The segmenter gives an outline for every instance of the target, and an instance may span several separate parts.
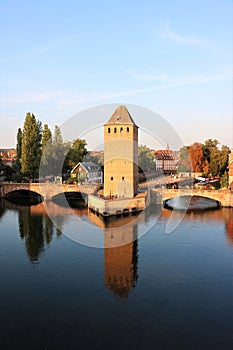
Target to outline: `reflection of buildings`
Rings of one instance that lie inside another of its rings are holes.
[[[231,208],[224,208],[224,216],[226,232],[226,237],[229,244],[233,245],[233,214],[233,209]]]
[[[131,291],[135,286],[138,276],[137,272],[138,256],[137,252],[138,248],[137,238],[138,222],[138,217],[135,216],[120,217],[116,219],[110,217],[106,223],[101,218],[90,211],[89,214],[89,219],[95,224],[103,229],[104,237],[104,272],[105,286],[113,292],[118,299],[126,299]]]
[[[213,225],[226,222],[225,223],[225,233],[228,244],[233,245],[233,208],[221,208],[221,209],[205,211],[204,213],[194,212],[186,213],[185,219],[184,217],[183,220],[195,220],[195,218],[203,224],[211,222]],[[166,209],[163,209],[162,214],[162,218],[169,218],[171,214],[170,210]],[[183,215],[182,212],[176,212],[176,215]]]
[[[105,246],[104,257],[104,264],[105,286],[113,291],[114,295],[118,298],[127,298],[130,291],[135,285],[138,277],[137,272],[137,265],[138,259],[137,250],[138,246],[137,239],[137,225],[127,225],[118,229],[110,228],[106,228],[104,234],[104,242]],[[127,242],[130,237],[132,241],[130,243],[124,244],[127,236]]]
[[[110,289],[118,299],[126,299],[133,288],[135,288],[138,277],[138,225],[148,224],[151,219],[153,223],[159,216],[161,212],[161,206],[151,206],[139,214],[124,216],[120,216],[116,218],[112,217],[109,218],[105,221],[99,216],[89,211],[88,216],[89,220],[97,226],[102,228],[104,233],[104,276],[106,288]]]
[[[103,229],[104,245],[104,286],[108,289],[115,295],[117,299],[125,300],[136,285],[138,277],[138,245],[137,241],[138,235],[138,226],[146,224],[158,214],[160,214],[160,210],[157,212],[151,207],[139,214],[133,215],[121,216],[116,219],[113,217],[104,221],[101,217],[93,213],[86,208],[74,209],[63,207],[56,204],[51,201],[25,207],[21,206],[5,201],[7,209],[18,211],[19,234],[24,243],[26,252],[30,262],[34,264],[39,261],[43,252],[45,252],[55,239],[61,235],[61,231],[57,230],[57,226],[62,228],[65,220],[69,220],[69,216],[76,215],[86,217],[88,214],[88,219],[94,224]],[[52,222],[48,217],[52,217]]]

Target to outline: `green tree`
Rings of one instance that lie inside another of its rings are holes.
[[[66,155],[67,152],[69,148],[69,143],[67,143],[63,142],[61,131],[59,126],[55,125],[53,138],[51,148],[51,161],[50,163],[51,175],[57,176],[60,175],[61,177],[63,170],[64,162]]]
[[[71,170],[77,163],[81,162],[88,152],[87,153],[86,144],[87,146],[86,140],[82,139],[75,139],[71,145],[67,154],[66,157],[64,170]]]
[[[209,139],[205,141],[203,148],[203,154],[205,158],[208,162],[210,165],[211,152],[212,150],[217,148],[217,146],[219,143],[219,141],[215,139],[214,140],[210,139]]]
[[[29,180],[33,180],[38,177],[39,173],[39,169],[41,154],[41,122],[35,118],[34,114],[27,113],[24,124],[22,135],[22,155],[20,160],[22,168],[22,172],[24,175],[29,177]]]
[[[18,128],[17,137],[17,141],[16,148],[17,156],[16,160],[13,165],[12,167],[14,171],[14,176],[13,180],[19,182],[21,182],[22,178],[21,171],[21,160],[20,162],[22,155],[22,132],[21,128]]]
[[[1,155],[0,157],[0,178],[3,178],[4,180],[5,174],[5,165],[3,163]]]
[[[218,146],[220,141],[209,139],[205,141],[203,149],[204,155],[209,164],[209,173],[213,176],[219,176],[221,177],[225,172],[227,168],[228,162],[228,155],[230,152],[230,150],[228,146],[222,145],[221,149],[220,150]]]
[[[139,166],[144,172],[151,171],[155,170],[155,167],[154,158],[152,154],[150,149],[145,145],[140,145],[138,148],[138,164]]]
[[[16,170],[21,171],[21,165],[20,160],[22,156],[22,132],[21,128],[18,128],[17,137],[17,143],[16,147],[17,157],[15,164],[16,166]]]
[[[43,176],[50,175],[51,173],[51,168],[50,163],[51,165],[52,151],[52,135],[51,131],[48,126],[48,124],[44,124],[43,130],[42,133],[42,152],[40,170],[40,174]]]
[[[221,176],[220,180],[220,184],[221,188],[228,188],[228,174],[226,170],[222,176]]]
[[[191,172],[192,170],[192,166],[191,161],[189,155],[189,147],[187,146],[183,146],[180,150],[180,160],[178,168],[179,173],[180,172]]]
[[[228,165],[228,157],[230,153],[231,152],[229,147],[225,145],[222,145],[220,153],[219,168],[219,175],[221,176],[226,172]]]
[[[44,124],[44,126],[42,132],[42,152],[45,149],[49,141],[51,144],[52,140],[52,135],[51,131],[48,126],[48,124]]]
[[[89,153],[92,153],[88,151],[86,155],[85,154],[85,158],[82,161],[86,160],[84,161],[88,162],[92,162],[101,166],[103,165],[104,161],[104,154],[103,152],[99,152],[99,154],[94,156],[93,156]]]

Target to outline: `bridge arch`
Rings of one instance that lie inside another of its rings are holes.
[[[228,207],[233,207],[233,192],[229,190],[209,190],[187,189],[182,188],[178,189],[157,188],[152,190],[156,195],[157,198],[159,198],[158,194],[160,194],[161,198],[161,202],[172,198],[189,195],[190,196],[196,196],[203,197],[209,199],[216,200],[214,201],[218,202],[219,206]]]
[[[67,207],[85,207],[87,206],[88,198],[88,194],[83,192],[66,191],[57,194],[52,197],[51,199],[54,203]]]
[[[163,205],[165,208],[172,209],[176,206],[176,208],[174,209],[181,210],[201,210],[216,209],[220,207],[221,205],[220,201],[214,198],[207,197],[194,194],[194,195],[190,194],[192,195],[185,194],[187,195],[183,195],[169,198],[163,200]]]
[[[37,192],[28,189],[24,189],[21,188],[17,189],[16,189],[9,191],[5,194],[5,198],[9,201],[13,202],[17,204],[26,204],[24,205],[31,204],[36,204],[44,201],[44,199],[42,195]]]

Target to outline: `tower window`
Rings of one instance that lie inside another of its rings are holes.
[[[108,131],[108,133],[111,133],[111,128],[109,126]]]
[[[122,176],[122,180],[124,180],[124,176]]]
[[[114,131],[114,133],[117,133],[117,128],[115,126]]]
[[[113,177],[111,177],[111,181],[113,181]]]
[[[129,132],[129,127],[127,127],[126,131]]]
[[[120,127],[120,133],[124,132],[123,131],[123,127]]]

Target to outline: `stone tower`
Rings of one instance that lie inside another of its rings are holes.
[[[130,114],[125,106],[119,106],[112,115],[108,121],[104,126],[104,197],[129,198],[134,197],[137,192],[138,182],[138,129]]]

